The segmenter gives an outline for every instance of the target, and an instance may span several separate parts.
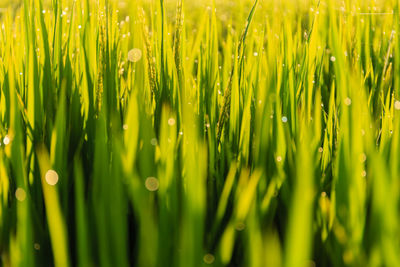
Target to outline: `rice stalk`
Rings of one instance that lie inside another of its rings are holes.
[[[152,46],[151,39],[148,26],[146,20],[146,16],[145,12],[143,8],[139,8],[138,12],[139,20],[142,26],[142,33],[144,41],[146,52],[146,58],[148,71],[148,77],[150,89],[151,96],[151,100],[153,100],[155,95],[158,95],[157,88],[157,82],[156,65],[155,58],[153,52]]]

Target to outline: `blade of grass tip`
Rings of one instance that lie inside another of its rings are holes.
[[[261,169],[256,169],[250,176],[246,186],[240,193],[235,201],[235,210],[234,219],[236,230],[242,231],[246,226],[247,221],[252,207],[257,196],[257,190],[258,184],[260,180],[263,175]]]
[[[84,179],[82,165],[79,159],[75,157],[74,164],[74,181],[75,197],[75,201],[76,223],[75,221],[76,229],[76,235],[77,239],[76,244],[76,250],[78,257],[78,266],[83,267],[92,266],[91,261],[91,255],[90,253],[91,249],[91,245],[89,241],[88,235],[88,231],[87,210],[87,206],[85,202],[84,194],[85,190],[84,185]]]
[[[227,177],[224,184],[223,185],[223,189],[219,199],[216,214],[213,223],[211,231],[211,236],[217,236],[217,232],[219,231],[219,227],[221,226],[221,223],[227,211],[228,201],[229,203],[229,197],[234,193],[232,193],[232,189],[234,184],[237,171],[236,163],[235,162],[231,164]]]
[[[246,248],[245,252],[248,256],[245,262],[246,265],[250,267],[256,267],[267,266],[264,262],[264,258],[259,256],[264,254],[264,250],[262,232],[261,224],[262,222],[257,214],[257,209],[256,205],[251,205],[250,210],[248,215],[247,224],[248,229],[252,229],[249,231],[245,231],[244,234],[246,237]],[[273,258],[276,258],[275,254]]]
[[[106,205],[108,218],[107,216],[109,232],[108,241],[111,245],[110,250],[112,257],[112,263],[118,266],[124,267],[128,267],[128,252],[129,254],[128,245],[128,212],[127,197],[125,189],[125,182],[123,174],[122,162],[120,157],[114,157],[111,162],[111,174],[108,178],[107,186],[108,188]],[[117,129],[113,135],[116,140],[113,144],[111,155],[121,155],[122,151],[121,146],[122,145],[120,131]]]
[[[25,0],[24,4],[25,12],[25,17],[26,31],[31,33],[26,35],[27,52],[26,72],[28,76],[27,99],[28,118],[34,130],[34,134],[36,138],[41,137],[42,127],[42,121],[41,98],[42,94],[40,89],[37,57],[35,53],[36,43],[34,32],[36,32],[35,25],[34,14],[33,12],[34,8],[32,3],[31,7],[27,0]],[[29,11],[29,5],[31,8]]]
[[[101,109],[96,120],[96,124],[94,156],[93,171],[93,181],[91,193],[91,200],[94,205],[93,212],[94,217],[91,223],[95,224],[95,232],[97,235],[96,245],[95,250],[98,251],[98,261],[104,266],[111,265],[112,261],[111,243],[109,238],[110,232],[109,226],[107,201],[109,201],[108,188],[110,185],[110,179],[111,175],[110,170],[110,162],[109,158],[110,156],[108,148],[108,141],[105,110]]]
[[[53,128],[51,133],[50,150],[50,159],[51,165],[58,175],[65,178],[59,181],[58,185],[60,196],[60,200],[62,204],[62,208],[68,215],[68,209],[70,205],[69,197],[70,197],[68,193],[70,181],[69,177],[67,176],[68,172],[68,146],[67,142],[69,139],[69,132],[66,124],[68,120],[67,110],[66,105],[67,98],[66,93],[66,80],[63,80],[61,91],[59,96],[58,107],[55,117],[56,117]]]
[[[237,238],[238,232],[243,230],[245,226],[244,220],[247,214],[247,209],[249,202],[246,200],[249,200],[247,193],[242,193],[246,191],[254,186],[249,186],[250,183],[248,183],[250,174],[249,170],[244,167],[241,171],[239,180],[237,185],[237,189],[234,193],[234,214],[230,218],[228,224],[223,231],[219,245],[219,253],[218,255],[222,264],[226,265],[231,261],[234,251],[235,244],[237,244]],[[240,200],[245,200],[246,203],[240,204]],[[254,179],[252,183],[253,185],[255,180]],[[249,193],[251,194],[250,189]]]
[[[185,167],[182,172],[182,184],[183,188],[182,203],[182,228],[180,234],[180,244],[181,252],[179,255],[179,260],[180,266],[195,266],[200,264],[204,256],[203,246],[204,230],[204,222],[206,211],[206,197],[207,159],[207,153],[206,146],[198,136],[199,130],[192,107],[185,103],[183,122],[184,130],[182,149],[182,162]]]
[[[284,262],[284,266],[292,267],[299,266],[307,266],[307,264],[310,260],[312,244],[312,222],[314,194],[313,161],[312,163],[313,155],[312,150],[310,150],[310,132],[311,132],[303,121],[302,129],[304,133],[302,137],[299,137],[298,143],[299,147],[296,159],[296,167],[297,171],[296,176],[294,192],[292,197],[288,223],[286,233],[286,240]]]
[[[158,246],[158,232],[154,200],[157,193],[157,189],[158,180],[154,177],[154,170],[156,167],[154,161],[155,155],[153,146],[157,146],[157,140],[154,136],[153,130],[150,119],[144,114],[139,112],[143,108],[136,98],[136,93],[133,91],[130,98],[128,115],[125,122],[127,128],[124,135],[125,147],[125,159],[124,164],[125,174],[128,184],[129,197],[138,221],[138,235],[137,239],[138,245],[138,257],[136,261],[139,266],[157,266],[157,257],[155,257]]]
[[[59,171],[63,170],[66,160],[65,156],[67,151],[66,146],[66,140],[68,137],[67,135],[65,122],[67,121],[66,106],[66,102],[65,85],[63,87],[58,105],[58,110],[56,114],[56,118],[55,125],[52,132],[50,152],[51,162],[52,166],[53,166]]]
[[[53,120],[53,116],[55,105],[55,100],[52,81],[53,80],[51,68],[50,47],[46,25],[44,20],[43,7],[42,0],[36,0],[36,5],[38,8],[36,14],[39,17],[41,38],[44,51],[44,63],[42,71],[43,71],[43,77],[42,81],[43,87],[43,98],[45,101],[44,109],[44,113],[46,117],[47,124],[46,135],[50,135],[51,124]]]
[[[160,163],[158,167],[159,188],[158,192],[159,202],[159,232],[158,263],[161,265],[177,266],[177,261],[176,254],[174,254],[175,249],[178,249],[177,242],[179,241],[178,237],[179,227],[179,219],[178,215],[179,210],[178,187],[177,180],[176,165],[177,157],[176,153],[177,127],[176,117],[173,111],[168,106],[164,105],[162,115],[160,134]],[[168,242],[172,242],[171,246],[165,247]]]
[[[4,153],[0,149],[0,237],[2,241],[3,250],[9,251],[9,242],[7,242],[11,237],[11,230],[12,226],[11,219],[11,213],[9,208],[9,203],[8,196],[12,194],[10,187],[10,183],[11,179],[8,175],[8,166],[6,166],[5,157]],[[5,266],[10,261],[8,253],[2,253],[4,264]]]
[[[247,166],[249,162],[251,141],[250,143],[252,131],[251,122],[252,115],[251,112],[251,108],[253,96],[253,94],[252,90],[249,90],[247,97],[246,102],[243,113],[240,133],[239,146],[239,150],[240,152],[238,161],[240,166],[241,165]]]
[[[368,232],[372,246],[369,260],[370,266],[376,266],[380,265],[387,266],[392,266],[397,264],[400,258],[395,248],[397,243],[396,239],[391,238],[394,236],[398,236],[398,226],[397,222],[398,214],[398,209],[396,203],[398,203],[398,181],[389,175],[388,167],[384,160],[385,157],[381,154],[374,153],[372,156],[370,170],[366,175],[370,176],[372,180],[371,215],[369,224],[370,228]]]
[[[126,151],[125,152],[124,168],[127,174],[131,174],[133,170],[136,158],[137,148],[138,147],[139,129],[140,125],[139,112],[137,100],[137,96],[135,92],[132,92],[129,101],[128,106],[128,110],[123,127],[124,131],[124,139]]]
[[[62,31],[63,33],[62,26],[62,1],[53,0],[53,6],[54,18],[53,41],[52,60],[53,64],[54,77],[56,84],[56,90],[61,88],[62,66]]]
[[[272,229],[273,230],[267,230],[267,231],[264,236],[263,240],[264,248],[264,266],[274,266],[278,267],[282,266],[282,252],[281,243],[279,237],[279,236],[276,230]]]
[[[230,196],[234,182],[237,170],[236,164],[232,163],[226,179],[224,185],[219,201],[216,215],[216,219],[215,224],[217,224],[222,220],[225,213],[226,213],[229,196]]]
[[[36,152],[38,159],[40,170],[42,187],[47,216],[46,216],[49,227],[51,243],[54,256],[54,263],[56,267],[70,266],[69,260],[68,243],[66,224],[60,205],[57,184],[60,178],[62,179],[65,177],[59,177],[58,173],[52,169],[51,162],[46,148],[42,145],[38,145],[36,148]]]
[[[1,203],[0,208],[0,226],[3,226],[4,221],[3,218],[5,210],[3,210],[7,204],[8,202],[8,196],[10,183],[10,179],[8,176],[5,162],[4,158],[5,158],[3,153],[1,150],[0,159],[0,199]]]

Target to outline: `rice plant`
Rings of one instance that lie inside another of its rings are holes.
[[[400,1],[322,0],[185,0],[35,0],[13,1],[2,0],[0,7],[0,266],[150,266],[282,266],[287,267],[320,266],[400,266],[400,41]]]

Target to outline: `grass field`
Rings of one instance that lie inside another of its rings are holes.
[[[0,266],[119,266],[260,266],[306,267],[311,266],[400,266],[400,1],[324,0],[244,0],[240,1],[138,0],[38,0],[6,1],[0,4]]]

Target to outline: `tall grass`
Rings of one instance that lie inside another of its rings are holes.
[[[400,191],[400,84],[399,1],[320,0],[205,1],[25,0],[0,4],[0,266],[288,266],[398,266],[400,261],[399,203]]]

